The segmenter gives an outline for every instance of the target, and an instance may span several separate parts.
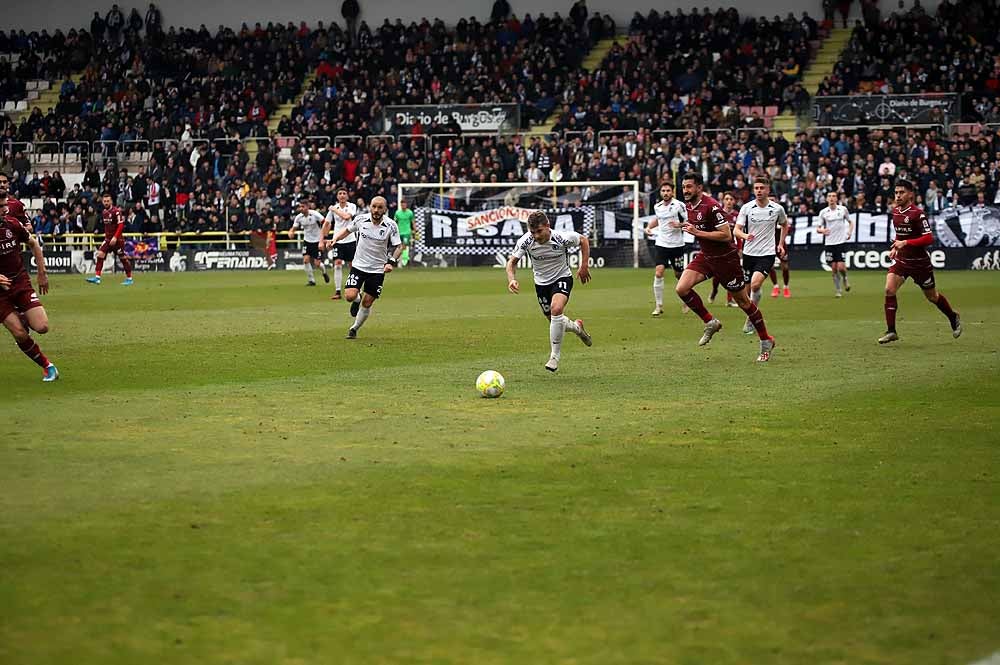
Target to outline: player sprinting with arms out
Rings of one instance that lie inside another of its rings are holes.
[[[839,195],[835,192],[829,192],[826,198],[828,206],[819,212],[820,225],[816,230],[821,235],[825,236],[825,250],[831,266],[836,298],[842,297],[841,282],[845,291],[850,291],[844,252],[845,245],[849,242],[853,234],[853,221],[847,208],[839,203]]]
[[[320,268],[325,282],[329,283],[330,279],[327,270],[320,257],[319,241],[321,240],[320,233],[324,223],[324,216],[316,211],[310,209],[308,199],[303,199],[299,204],[299,213],[294,217],[293,222],[287,233],[290,239],[294,238],[296,230],[301,230],[303,234],[303,263],[307,276],[307,286],[316,286],[314,274],[314,267]]]
[[[699,283],[717,275],[726,290],[731,292],[739,307],[745,312],[760,337],[760,351],[757,362],[768,362],[775,345],[774,338],[769,335],[761,312],[749,298],[744,274],[735,245],[729,220],[718,201],[704,194],[702,176],[697,173],[689,173],[682,178],[683,191],[688,213],[688,220],[683,229],[698,240],[701,249],[684,271],[676,286],[676,291],[681,300],[705,323],[703,334],[699,341],[700,346],[705,346],[722,327],[722,323],[708,312],[694,288]]]
[[[339,301],[342,297],[341,292],[343,280],[343,264],[353,262],[357,245],[357,239],[356,234],[350,233],[333,246],[335,292],[331,299]],[[358,213],[358,207],[348,200],[348,190],[342,187],[336,191],[337,204],[329,206],[326,222],[333,223],[333,232],[337,233],[349,223]]]
[[[332,245],[351,234],[357,234],[357,248],[348,277],[344,294],[346,300],[352,303],[350,313],[355,319],[347,334],[347,339],[356,339],[358,331],[369,317],[375,301],[381,294],[385,276],[397,266],[402,247],[398,229],[394,221],[386,219],[387,203],[383,197],[377,196],[371,200],[368,214],[361,214],[348,223],[328,241],[322,241],[324,247]],[[321,231],[321,238],[325,238],[330,229],[330,221],[325,221]]]
[[[22,258],[22,244],[27,244],[34,258],[37,268],[38,291],[43,295],[47,294],[49,285],[42,250],[36,239],[25,228],[18,219],[8,216],[9,208],[5,199],[0,201],[0,320],[14,338],[19,349],[29,358],[43,369],[43,382],[55,381],[59,376],[58,370],[42,352],[29,333],[46,334],[49,330],[47,314],[33,288]]]
[[[519,283],[516,277],[517,262],[526,255],[531,258],[536,294],[542,313],[550,320],[550,356],[544,368],[552,372],[557,371],[561,357],[561,345],[566,330],[575,333],[586,346],[592,346],[591,336],[586,332],[582,320],[570,320],[564,314],[573,286],[572,272],[569,265],[569,257],[579,248],[581,252],[580,266],[577,275],[583,285],[590,281],[589,262],[590,251],[588,238],[572,231],[553,231],[546,215],[540,211],[530,213],[528,220],[528,231],[518,241],[506,265],[508,289],[513,294],[519,294]]]
[[[762,286],[774,263],[775,257],[783,258],[785,254],[785,241],[788,231],[788,222],[784,208],[777,202],[770,200],[770,182],[767,177],[759,176],[754,179],[753,188],[755,198],[742,206],[737,216],[734,231],[736,237],[744,241],[742,264],[744,271],[750,278],[750,298],[754,305],[759,305],[762,295]],[[747,334],[754,332],[754,326],[748,318],[742,331]],[[776,244],[773,230],[780,227],[780,235]]]
[[[881,345],[899,340],[896,330],[897,292],[907,278],[912,278],[923,291],[925,298],[934,304],[948,319],[955,339],[962,335],[962,327],[959,313],[953,310],[946,297],[937,291],[931,260],[926,248],[932,244],[933,236],[925,212],[914,205],[914,188],[911,182],[900,179],[895,186],[895,206],[890,213],[896,237],[889,256],[895,261],[887,273],[884,306],[887,332],[877,340]]]
[[[109,253],[113,253],[121,262],[126,274],[126,278],[121,284],[128,286],[133,284],[132,273],[132,261],[124,254],[124,216],[120,208],[115,206],[111,193],[105,193],[102,198],[102,219],[104,227],[104,241],[95,255],[96,263],[96,276],[86,278],[87,283],[101,284],[103,267],[105,259]]]
[[[687,220],[686,208],[682,202],[674,198],[673,184],[664,181],[659,190],[661,200],[654,205],[655,216],[644,229],[646,235],[651,236],[655,233],[655,265],[653,287],[655,306],[651,316],[658,317],[663,314],[664,275],[667,265],[672,268],[676,278],[679,279],[683,271],[684,261],[684,234],[681,225]]]

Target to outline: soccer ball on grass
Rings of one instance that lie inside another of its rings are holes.
[[[488,370],[481,373],[476,381],[476,387],[483,397],[490,398],[495,398],[499,397],[503,394],[505,387],[505,381],[502,375],[498,372],[492,370]]]

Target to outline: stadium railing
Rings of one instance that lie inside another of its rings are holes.
[[[842,131],[863,130],[868,131],[891,130],[900,131],[905,135],[911,131],[924,131],[937,128],[943,130],[947,130],[948,126],[940,123],[918,124],[900,124],[866,124],[844,125],[817,125],[809,127],[800,128],[798,131],[807,133],[826,130],[835,131]]]
[[[206,139],[199,137],[183,141],[171,138],[150,140],[142,139],[125,141],[109,140],[56,142],[8,141],[0,143],[0,158],[8,162],[20,151],[35,165],[63,169],[70,165],[82,167],[87,160],[102,165],[110,162],[135,163],[146,161],[156,149],[184,143],[195,148],[204,145],[210,149],[222,142],[230,147],[223,152],[224,162],[228,163],[228,157],[240,143],[247,148],[254,144],[268,144],[277,149],[279,159],[290,160],[293,150],[302,147],[328,147],[355,150],[375,144],[380,140],[401,141],[424,140],[429,151],[437,140],[453,138],[492,137],[503,140],[528,140],[539,137],[547,143],[559,137],[566,140],[593,135],[598,139],[605,136],[637,135],[637,130],[580,130],[547,132],[527,131],[510,133],[480,132],[421,134],[334,135],[284,136]],[[799,128],[798,132],[895,130],[905,134],[936,129],[949,136],[964,134],[976,135],[1000,131],[1000,123],[906,124],[886,124],[817,125]],[[737,135],[742,132],[766,132],[774,136],[776,130],[766,128],[724,127],[700,129],[659,129],[649,132],[654,138],[688,134],[715,135],[720,134]],[[132,154],[140,157],[131,160]]]
[[[159,250],[179,249],[186,245],[207,245],[231,249],[244,248],[252,244],[252,233],[237,234],[220,231],[198,233],[184,232],[135,233],[124,233],[122,237],[140,240],[157,239]],[[39,235],[46,250],[53,249],[95,251],[104,241],[104,234],[76,233],[57,235]],[[300,247],[302,242],[300,238],[288,239],[282,232],[276,235],[276,244],[280,247]]]

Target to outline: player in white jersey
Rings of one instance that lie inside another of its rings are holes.
[[[770,180],[765,176],[759,176],[754,179],[753,187],[755,198],[742,206],[738,213],[734,232],[736,237],[744,240],[743,253],[743,268],[749,279],[752,303],[759,304],[761,297],[761,286],[773,267],[776,254],[782,260],[785,256],[785,242],[789,229],[787,217],[784,209],[779,203],[770,200]],[[754,333],[754,328],[748,319],[743,330],[747,334]],[[780,235],[776,244],[775,237],[775,228],[780,228]]]
[[[347,339],[356,339],[358,330],[369,317],[375,301],[381,295],[385,274],[390,273],[397,265],[402,249],[402,243],[396,223],[385,217],[387,206],[386,200],[378,195],[371,200],[368,214],[360,214],[335,233],[329,241],[324,240],[324,247],[334,245],[351,234],[356,234],[357,246],[345,287],[344,298],[352,303],[350,313],[355,319],[347,334]],[[325,239],[330,229],[331,221],[325,221],[320,236]]]
[[[579,248],[581,252],[580,267],[577,274],[582,284],[586,284],[591,278],[588,266],[590,250],[588,238],[572,231],[553,231],[545,214],[540,211],[533,211],[528,218],[528,231],[518,240],[514,251],[506,264],[509,292],[519,294],[519,283],[515,276],[517,262],[526,255],[531,258],[536,293],[542,312],[550,320],[550,335],[551,355],[544,368],[552,372],[557,371],[561,355],[561,344],[566,330],[575,333],[587,347],[592,345],[592,338],[586,331],[582,320],[570,320],[563,314],[573,287],[572,272],[569,265],[569,257]]]
[[[332,247],[331,256],[334,262],[334,273],[335,293],[331,299],[340,301],[343,278],[343,264],[353,262],[357,244],[356,234],[351,233]],[[342,187],[336,191],[337,204],[329,206],[326,221],[334,223],[333,230],[335,234],[346,226],[358,213],[358,207],[353,203],[348,201],[348,190]]]
[[[646,235],[651,237],[656,230],[655,251],[655,268],[653,286],[655,306],[651,316],[658,317],[663,314],[664,274],[667,266],[671,266],[676,278],[679,279],[683,271],[685,242],[682,226],[687,220],[686,205],[674,198],[673,185],[669,182],[663,182],[660,187],[661,200],[654,205],[655,218],[643,229]]]
[[[854,226],[848,210],[845,206],[839,204],[839,195],[835,192],[827,193],[828,206],[819,213],[820,225],[817,229],[818,233],[825,236],[825,248],[828,262],[830,262],[835,290],[835,297],[842,298],[841,279],[846,292],[850,290],[844,253],[845,247],[850,241],[853,235]]]
[[[288,238],[294,238],[297,230],[302,230],[304,243],[303,250],[303,264],[308,278],[307,286],[316,286],[314,275],[314,266],[320,268],[325,282],[329,283],[330,279],[325,266],[320,259],[319,241],[321,240],[320,234],[324,221],[323,215],[316,211],[310,209],[310,203],[308,199],[302,199],[299,204],[299,213],[294,217],[292,225],[288,231]]]

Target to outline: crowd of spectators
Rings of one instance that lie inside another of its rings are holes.
[[[35,221],[38,229],[59,233],[95,230],[99,224],[99,192],[111,191],[126,210],[129,232],[181,231],[246,233],[287,222],[296,204],[306,196],[320,209],[333,202],[336,188],[344,184],[360,202],[379,194],[395,201],[399,182],[490,183],[509,181],[639,180],[648,205],[660,182],[693,170],[703,172],[712,192],[732,191],[739,201],[749,200],[754,175],[769,174],[775,195],[792,214],[816,213],[829,190],[842,192],[853,209],[887,210],[894,177],[908,176],[919,184],[919,201],[933,211],[950,206],[1000,203],[1000,133],[952,137],[939,130],[812,132],[789,136],[744,125],[721,110],[747,104],[797,105],[798,78],[820,27],[806,15],[772,20],[741,19],[736,10],[636,15],[627,45],[614,48],[597,71],[587,74],[579,65],[593,40],[612,29],[606,16],[581,14],[579,1],[567,17],[497,15],[484,24],[470,18],[449,29],[439,20],[410,24],[386,22],[373,31],[361,21],[353,37],[336,24],[244,26],[241,30],[162,30],[157,22],[96,16],[90,30],[48,42],[89,54],[81,85],[64,84],[60,104],[50,115],[35,114],[5,132],[4,140],[151,140],[152,156],[141,168],[124,169],[112,159],[87,164],[82,183],[68,188],[58,171],[39,171],[23,153],[6,156],[15,195],[47,200]],[[383,105],[510,101],[514,97],[534,120],[559,107],[555,133],[544,135],[463,136],[461,130],[449,125],[418,127],[418,137],[384,138],[381,123]],[[280,121],[276,135],[295,137],[290,156],[281,156],[276,143],[261,140],[254,156],[241,143],[220,140],[264,135],[263,126],[278,104],[294,98],[308,70],[317,74],[292,114]],[[357,139],[305,139],[355,134]]]
[[[7,127],[2,140],[17,142],[128,142],[203,137],[214,140],[266,134],[266,121],[279,104],[290,102],[297,93],[317,47],[313,32],[304,26],[280,25],[245,27],[239,32],[221,27],[213,34],[206,28],[147,32],[144,36],[131,28],[100,42],[91,52],[79,84],[68,79],[61,83],[59,104],[46,115],[36,107],[17,127]]]
[[[865,20],[857,22],[850,41],[833,73],[822,82],[819,91],[820,95],[873,94],[960,93],[965,103],[963,111],[967,119],[984,122],[1000,122],[1000,43],[996,37],[1000,32],[1000,2],[996,0],[943,0],[932,15],[916,0],[908,10],[901,0],[898,11],[882,18],[876,3],[866,3]]]
[[[640,180],[645,207],[656,195],[657,183],[695,170],[702,173],[713,193],[732,192],[740,203],[750,200],[754,175],[765,174],[771,178],[774,196],[794,215],[814,214],[824,206],[827,192],[840,192],[851,209],[885,212],[891,207],[893,182],[901,176],[913,180],[919,188],[918,203],[933,213],[949,207],[1000,203],[1000,133],[948,138],[935,130],[909,131],[883,130],[807,133],[786,137],[757,130],[713,133],[685,132],[657,135],[641,130],[633,135],[599,135],[593,131],[573,138],[544,141],[540,136],[453,137],[434,140],[427,150],[424,140],[387,141],[367,146],[303,140],[294,147],[291,162],[282,170],[268,149],[250,161],[229,160],[222,177],[215,176],[217,158],[202,147],[189,154],[175,145],[154,154],[149,165],[132,174],[111,166],[102,173],[94,164],[89,167],[82,182],[66,192],[66,203],[49,202],[37,218],[38,229],[59,232],[91,231],[95,228],[96,199],[100,191],[112,191],[128,212],[129,232],[171,231],[248,233],[277,222],[284,229],[296,204],[306,197],[321,210],[334,201],[336,187],[347,182],[353,199],[364,202],[379,194],[395,201],[399,182],[436,182],[443,172],[445,183],[528,181],[544,184],[566,180]],[[56,197],[61,178],[54,172],[30,180],[40,195]],[[15,179],[15,195],[35,194]]]
[[[384,106],[455,103],[520,103],[523,129],[546,118],[566,88],[581,75],[580,63],[592,45],[587,32],[557,13],[553,16],[512,15],[483,24],[474,18],[462,19],[450,30],[440,19],[405,25],[399,20],[393,23],[387,19],[373,31],[363,20],[353,43],[338,31],[320,56],[315,79],[290,117],[282,119],[277,132],[283,136],[376,134],[386,130],[382,123]],[[445,126],[412,127],[414,133],[442,132]]]
[[[784,19],[742,18],[735,8],[713,12],[706,8],[701,12],[667,11],[662,14],[652,9],[646,17],[637,13],[630,23],[628,43],[614,46],[598,70],[583,75],[573,87],[564,90],[557,128],[572,131],[588,128],[605,129],[680,129],[738,127],[745,123],[738,110],[740,106],[774,106],[780,111],[786,107],[801,111],[808,105],[808,95],[799,83],[800,74],[811,58],[811,42],[819,36],[819,24],[804,12],[799,19],[790,14]],[[763,118],[752,119],[757,126],[763,127]]]

